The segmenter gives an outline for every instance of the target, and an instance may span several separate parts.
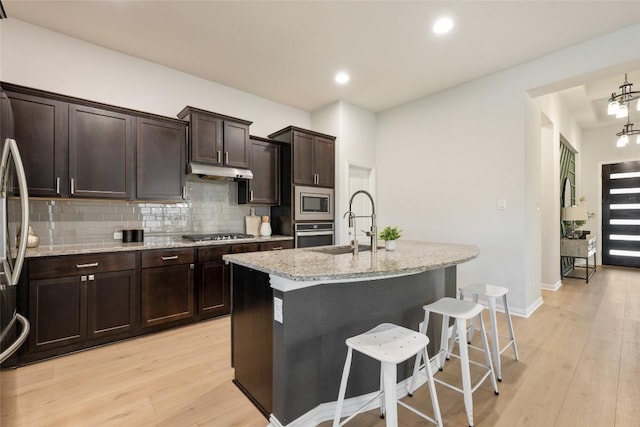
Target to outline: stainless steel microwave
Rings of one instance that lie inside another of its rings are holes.
[[[329,188],[324,188],[300,186],[295,186],[294,192],[295,196],[295,221],[334,221],[334,190]]]

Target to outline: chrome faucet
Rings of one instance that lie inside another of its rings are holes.
[[[352,195],[349,202],[349,209],[342,218],[349,216],[349,229],[353,228],[354,232],[352,242],[353,255],[357,255],[359,251],[357,236],[356,218],[371,218],[372,223],[369,231],[362,230],[370,239],[371,253],[377,253],[377,230],[375,208],[375,204],[372,195],[368,192],[364,190],[359,190]],[[365,194],[369,199],[371,203],[372,213],[370,216],[356,216],[352,210],[352,203],[356,195],[361,194],[359,193]]]

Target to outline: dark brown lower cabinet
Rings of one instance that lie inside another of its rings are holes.
[[[247,244],[239,244],[207,247],[198,249],[198,314],[200,319],[204,319],[229,314],[231,310],[230,269],[222,259],[222,255],[233,253],[255,252],[260,250],[260,244],[256,243],[249,243]]]
[[[94,279],[88,282],[87,289],[87,313],[88,339],[132,332],[136,327],[136,309],[138,305],[137,290],[138,292],[136,270],[126,270],[128,271],[109,272],[95,275]]]
[[[221,259],[224,254],[293,248],[293,240],[217,245],[195,248],[170,249],[32,258],[27,260],[27,268],[19,287],[19,310],[28,313],[32,328],[27,346],[23,346],[19,355],[19,364],[28,363],[102,344],[164,329],[199,320],[225,315],[231,312],[231,292],[230,267]]]
[[[222,256],[231,252],[231,246],[225,245],[198,249],[198,313],[201,319],[224,315],[230,313],[230,295],[229,266],[222,260]]]
[[[194,292],[194,249],[181,249],[179,250],[155,250],[142,253],[141,258],[142,269],[141,280],[141,303],[142,308],[141,319],[141,326],[145,328],[191,318],[195,315]]]
[[[30,296],[29,315],[32,327],[29,339],[31,351],[37,351],[51,349],[81,342],[85,340],[87,335],[86,323],[87,311],[86,286],[81,281],[81,276],[64,277],[31,281],[29,285]]]
[[[129,334],[135,330],[137,301],[136,296],[138,291],[135,256],[134,252],[125,254],[105,254],[55,257],[38,259],[29,262],[29,316],[33,329],[29,336],[29,352],[36,352],[80,344],[85,341],[104,337]]]

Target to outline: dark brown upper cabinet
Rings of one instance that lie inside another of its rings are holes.
[[[247,203],[251,204],[276,205],[280,204],[280,144],[267,139],[252,136],[249,141],[249,166],[253,174],[253,179],[240,181],[238,183],[238,203],[243,204]]]
[[[28,186],[29,195],[34,196],[51,197],[67,195],[68,185],[68,104],[60,101],[14,92],[6,92],[12,108],[14,128],[13,136],[17,142],[24,167]]]
[[[186,148],[186,128],[188,123],[184,121],[6,83],[1,83],[8,97],[13,114],[13,134],[19,146],[25,170],[30,195],[37,197],[62,197],[128,199],[181,200],[184,194]]]
[[[190,125],[189,138],[189,162],[220,166],[225,166],[243,168],[249,168],[249,127],[252,122],[187,106],[177,115],[180,119],[188,121]]]
[[[290,179],[293,184],[326,187],[334,187],[335,183],[335,137],[320,133],[291,126],[269,135],[269,138],[291,145],[291,152],[290,159],[283,158],[283,162],[291,162],[291,176],[282,178]],[[283,167],[283,171],[289,169]]]
[[[69,108],[69,191],[70,197],[125,199],[132,199],[133,175],[134,168],[133,161],[134,121],[132,116],[102,109],[71,104]]]
[[[147,118],[137,118],[136,123],[136,199],[180,200],[184,198],[186,150],[186,143],[187,123]]]

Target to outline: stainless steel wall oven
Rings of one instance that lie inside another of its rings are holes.
[[[295,247],[298,248],[332,245],[334,244],[334,222],[326,222],[324,223],[295,223]]]

